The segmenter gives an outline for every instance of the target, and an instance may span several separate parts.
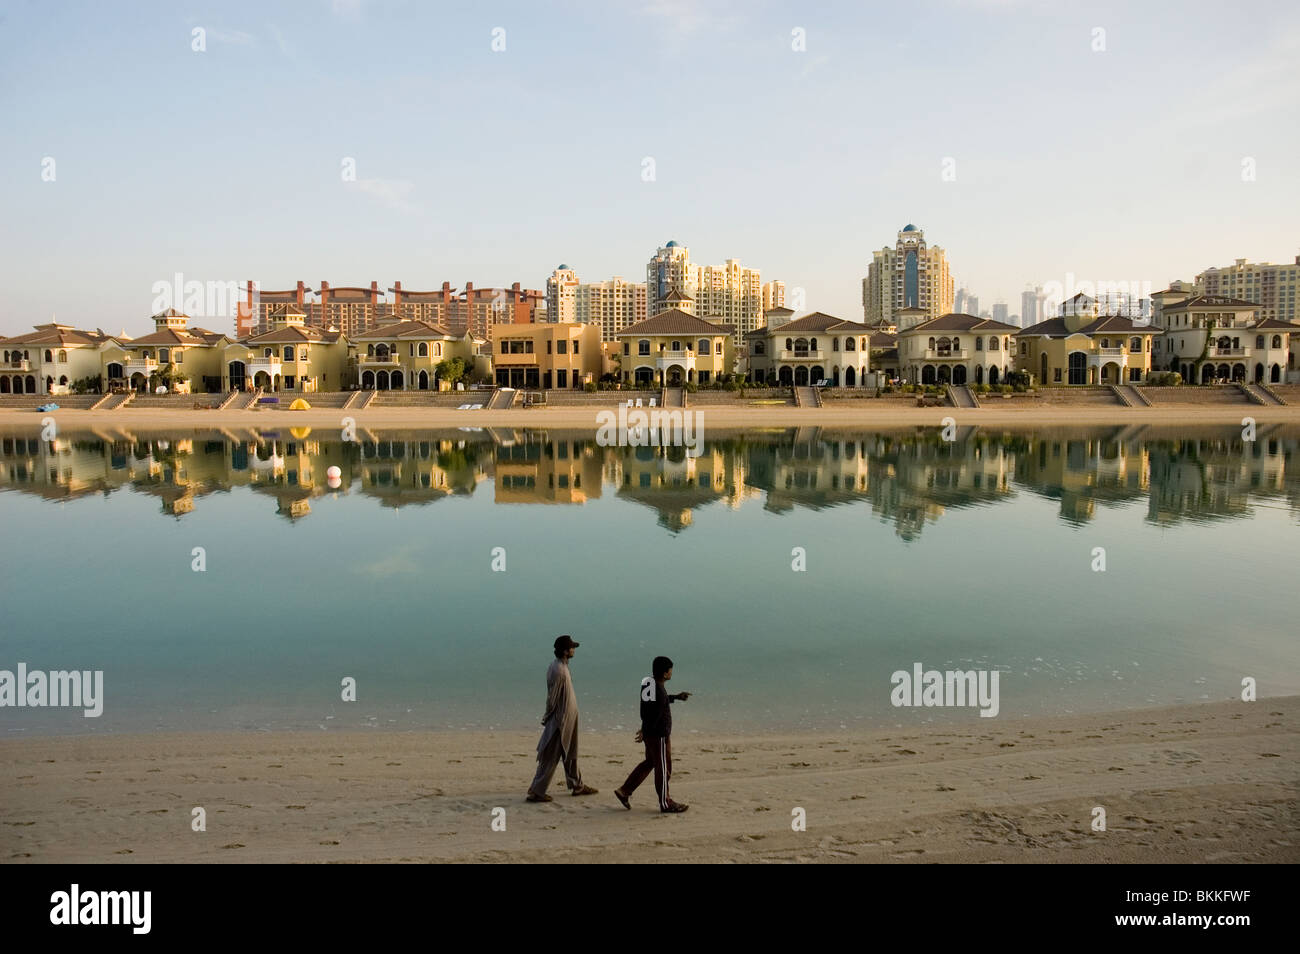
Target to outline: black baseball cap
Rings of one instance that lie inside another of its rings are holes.
[[[572,639],[568,634],[557,637],[554,643],[554,648],[556,651],[565,650],[572,648],[577,648],[580,644]]]

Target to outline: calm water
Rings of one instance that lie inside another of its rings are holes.
[[[224,728],[535,729],[544,706],[544,674],[554,636],[568,631],[583,644],[573,664],[585,726],[600,731],[635,725],[638,682],[660,652],[677,661],[673,687],[698,694],[675,714],[677,731],[834,729],[956,719],[981,724],[974,710],[892,709],[889,674],[919,661],[927,667],[1000,669],[1002,717],[1236,698],[1242,676],[1256,676],[1262,696],[1300,692],[1296,589],[1300,534],[1300,432],[1267,429],[1245,444],[1236,428],[1178,433],[1115,427],[1089,431],[1022,433],[976,430],[944,444],[934,432],[855,433],[770,428],[710,441],[695,459],[676,448],[599,448],[588,434],[503,429],[362,435],[361,443],[339,443],[338,432],[176,433],[163,440],[118,434],[3,437],[0,458],[4,626],[0,633],[0,669],[103,669],[107,702],[99,720],[68,709],[0,709],[0,733],[21,734]],[[344,676],[357,679],[358,702],[339,700]],[[1095,547],[1105,548],[1106,572],[1092,571]],[[806,572],[791,570],[795,547],[806,552]],[[194,547],[204,548],[207,570],[193,571]],[[493,571],[494,548],[504,548],[505,572]]]

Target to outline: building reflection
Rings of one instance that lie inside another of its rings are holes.
[[[291,521],[307,517],[321,498],[348,495],[368,496],[384,507],[421,506],[475,493],[481,481],[491,480],[494,503],[582,506],[611,488],[617,498],[652,510],[657,525],[675,534],[688,530],[704,507],[735,509],[752,503],[773,514],[859,507],[909,541],[953,509],[1004,505],[1025,493],[1057,502],[1059,519],[1077,527],[1096,520],[1098,507],[1131,507],[1146,498],[1145,519],[1161,525],[1239,518],[1266,504],[1300,513],[1300,478],[1292,464],[1300,438],[1278,427],[1246,442],[1235,428],[1176,438],[1138,428],[1113,427],[1066,433],[1017,434],[969,429],[943,437],[937,428],[885,433],[840,433],[808,428],[753,432],[712,440],[692,452],[678,445],[600,447],[592,434],[501,428],[398,434],[359,433],[356,441],[340,442],[336,431],[214,432],[175,437],[140,436],[122,432],[63,434],[49,441],[30,435],[0,437],[0,488],[64,502],[125,489],[157,498],[160,512],[180,519],[201,507],[205,497],[242,488],[274,500],[274,513]]]

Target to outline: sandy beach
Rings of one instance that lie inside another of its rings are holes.
[[[960,426],[1024,428],[1113,425],[1167,426],[1240,425],[1244,417],[1251,417],[1260,425],[1300,423],[1300,405],[1269,407],[1250,405],[1170,405],[1140,408],[1100,405],[1023,405],[1004,408],[990,405],[976,409],[901,406],[896,402],[843,401],[822,407],[705,405],[687,408],[700,413],[706,429],[724,430],[751,427],[820,427],[851,429],[938,427],[949,416]],[[62,430],[114,430],[134,433],[209,428],[273,430],[290,427],[340,427],[343,416],[354,418],[357,428],[390,429],[478,427],[535,427],[596,429],[598,412],[609,408],[585,406],[471,411],[425,407],[377,407],[364,410],[316,409],[297,412],[274,410],[170,410],[125,408],[115,412],[62,409],[52,413]],[[0,408],[0,430],[40,430],[43,415],[28,409]]]
[[[640,755],[629,733],[582,734],[584,779],[602,792],[573,799],[557,778],[550,805],[526,804],[522,796],[534,767],[535,732],[175,734],[0,741],[4,811],[0,855],[8,862],[806,862],[1300,862],[1300,697],[1277,697],[1251,703],[1229,702],[1021,721],[973,718],[961,727],[912,727],[829,735],[717,737],[681,726],[674,736],[673,796],[692,805],[686,814],[666,817],[655,810],[652,780],[635,793],[629,813],[611,795]],[[190,831],[193,807],[206,809],[207,831]],[[791,831],[793,809],[806,809],[807,831]],[[491,830],[493,808],[505,808],[506,831]],[[1096,806],[1106,809],[1106,832],[1090,828]]]

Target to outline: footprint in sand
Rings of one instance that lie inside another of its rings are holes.
[[[239,849],[245,847],[243,844],[236,843],[232,843],[223,846],[222,845],[223,849]]]

